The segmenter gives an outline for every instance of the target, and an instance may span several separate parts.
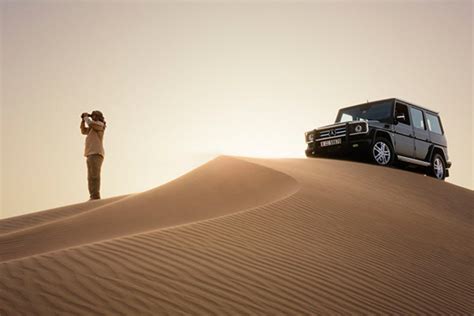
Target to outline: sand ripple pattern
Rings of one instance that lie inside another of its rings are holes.
[[[79,315],[172,315],[189,314],[212,315],[274,314],[287,315],[382,314],[439,315],[470,314],[474,312],[472,209],[466,211],[473,199],[472,192],[413,174],[344,162],[312,160],[283,160],[279,161],[255,161],[295,176],[302,186],[300,190],[287,198],[242,212],[172,228],[167,228],[1,263],[0,315],[49,315],[56,314]],[[382,188],[374,186],[394,172],[402,173],[399,182]],[[397,196],[411,194],[410,188],[418,188],[419,198],[409,197],[409,203],[396,200]],[[423,198],[433,190],[439,193],[430,199]],[[334,197],[338,190],[346,194]],[[360,179],[367,172],[373,176]]]
[[[22,215],[0,220],[0,235],[10,233],[16,231],[33,227],[43,224],[66,218],[71,216],[80,214],[101,206],[118,201],[128,196],[129,195],[119,196],[110,198],[80,203],[33,213]]]

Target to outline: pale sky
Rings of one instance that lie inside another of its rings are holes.
[[[99,110],[104,113],[107,124],[104,140],[105,158],[102,169],[101,193],[104,198],[151,189],[167,182],[221,154],[266,157],[304,157],[304,131],[334,122],[338,108],[377,99],[396,97],[439,111],[447,135],[450,158],[453,164],[448,182],[473,190],[473,95],[472,66],[473,44],[473,3],[469,1],[428,1],[248,2],[216,1],[212,2],[68,1],[2,1],[1,6],[1,79],[1,217],[8,217],[81,202],[88,200],[86,160],[83,154],[85,137],[80,132],[80,113]]]

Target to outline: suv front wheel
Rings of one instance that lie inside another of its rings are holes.
[[[385,166],[389,166],[393,163],[394,157],[394,152],[392,144],[387,139],[383,138],[376,138],[372,145],[370,149],[370,154],[372,159],[376,164]]]
[[[445,179],[446,171],[446,166],[445,162],[443,158],[440,154],[437,153],[433,155],[433,156],[430,168],[431,168],[430,173],[432,176],[440,180],[444,180]]]

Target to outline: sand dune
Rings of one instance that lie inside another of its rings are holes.
[[[413,173],[351,162],[317,159],[282,159],[274,160],[220,157],[194,171],[163,186],[137,194],[51,210],[0,221],[0,272],[2,277],[0,296],[0,314],[128,314],[310,314],[361,313],[438,314],[474,313],[473,192],[462,188]]]
[[[106,203],[75,215],[0,235],[0,260],[4,261],[79,245],[171,226],[179,225],[220,216],[276,201],[293,193],[298,187],[297,182],[289,176],[269,168],[235,159],[218,158],[213,161],[180,178],[165,185],[151,190]],[[86,234],[83,228],[87,228]]]
[[[84,202],[80,203],[37,212],[8,218],[1,220],[0,235],[27,228],[51,221],[78,214],[121,199],[129,195],[123,195],[125,196],[120,196]]]

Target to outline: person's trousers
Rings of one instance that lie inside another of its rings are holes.
[[[100,199],[100,179],[101,167],[104,159],[102,155],[98,154],[87,155],[88,180],[88,186],[90,197],[90,199]]]

